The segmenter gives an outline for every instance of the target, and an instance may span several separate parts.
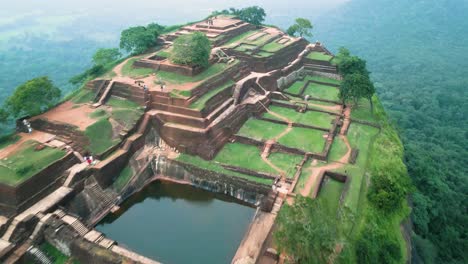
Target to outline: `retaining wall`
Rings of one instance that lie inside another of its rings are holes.
[[[61,186],[63,181],[67,175],[66,170],[75,164],[80,162],[73,153],[70,152],[60,159],[49,165],[38,173],[22,182],[16,186],[12,186],[0,183],[0,209],[8,215],[18,213],[32,205],[54,191]]]

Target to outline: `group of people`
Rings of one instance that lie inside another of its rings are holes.
[[[148,88],[145,83],[144,85],[143,83],[142,87],[139,83],[139,86],[143,88],[144,91],[148,91]],[[164,83],[163,85],[162,83],[160,86],[161,91],[163,91],[165,87]]]
[[[95,161],[92,155],[91,155],[87,152],[86,152],[83,158],[85,159],[83,160],[89,164],[87,165],[94,165],[95,163]]]
[[[213,18],[209,18],[209,19],[206,20],[206,23],[209,25],[213,25]],[[215,17],[214,17],[215,20],[217,18]]]
[[[27,119],[23,119],[22,122],[23,124],[26,128],[29,134],[30,132],[31,134],[32,130],[31,125],[29,121]]]

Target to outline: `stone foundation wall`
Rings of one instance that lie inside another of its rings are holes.
[[[252,105],[243,104],[238,106],[218,123],[206,131],[197,131],[187,130],[183,128],[165,126],[158,118],[153,118],[153,125],[168,145],[175,147],[180,151],[194,155],[198,155],[205,159],[209,160],[212,159],[232,134],[236,133],[252,114],[258,114],[265,111],[263,107],[260,104]],[[263,103],[266,105],[269,99],[266,97]]]
[[[267,196],[271,189],[271,186],[253,182],[237,177],[218,173],[202,169],[179,161],[168,159],[162,162],[156,173],[179,180],[187,181],[199,188],[214,192],[226,194],[253,205],[259,205],[263,198],[263,197]]]
[[[186,115],[194,117],[202,118],[203,116],[201,112],[196,110],[186,108],[157,102],[155,98],[153,98],[152,108],[158,110],[166,111],[171,112],[177,114]]]
[[[193,89],[191,93],[193,97],[198,98],[200,97],[209,91],[225,83],[229,80],[233,78],[234,75],[236,75],[244,65],[242,62],[238,62],[234,65],[233,65],[226,70],[216,75],[211,77]]]
[[[328,73],[319,71],[315,71],[307,70],[308,74],[319,76],[327,78],[329,78],[337,80],[342,80],[342,76],[340,74],[334,73]]]
[[[203,116],[207,116],[219,106],[231,97],[232,97],[233,86],[231,86],[222,91],[211,98],[205,103],[205,107],[203,108],[201,112]]]
[[[146,101],[150,98],[146,97],[142,87],[141,87],[134,85],[124,84],[126,83],[115,82],[110,92],[110,96],[115,96],[129,100],[134,102],[140,105],[140,106],[144,106]]]
[[[11,186],[4,184],[0,184],[0,208],[5,208],[6,212],[13,214],[23,210],[35,203],[61,186],[62,182],[67,175],[66,170],[75,164],[79,162],[78,158],[72,153],[68,153],[65,157],[53,163],[38,173],[24,181],[16,186]]]
[[[87,148],[86,147],[90,145],[89,139],[85,136],[83,132],[78,129],[78,127],[63,123],[60,123],[45,119],[38,118],[34,119],[30,122],[33,129],[45,132],[56,135],[60,137],[68,143],[72,140],[71,147],[80,152]]]
[[[81,263],[98,263],[109,264],[132,263],[129,262],[119,255],[113,252],[88,241],[78,235],[74,229],[58,220],[54,219],[51,224],[48,225],[44,231],[44,239],[67,256],[72,256]]]
[[[189,67],[191,66],[173,64],[166,60],[161,61],[149,59],[141,59],[134,62],[133,67],[138,68],[148,68],[165,71],[187,76],[194,76],[198,74],[203,71],[203,68],[197,67]]]

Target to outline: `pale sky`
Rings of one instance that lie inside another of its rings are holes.
[[[304,17],[313,20],[321,14],[349,0],[289,0],[285,1],[271,0],[236,0],[232,1],[224,0],[138,0],[72,0],[22,0],[18,1],[0,0],[0,40],[12,34],[16,34],[20,32],[53,33],[57,27],[78,24],[77,31],[88,32],[115,32],[132,25],[154,22],[167,25],[184,23],[205,17],[213,11],[231,7],[244,7],[254,5],[259,5],[267,11],[267,23],[275,24],[284,27],[288,26],[295,17]]]

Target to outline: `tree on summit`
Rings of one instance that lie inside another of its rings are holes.
[[[262,24],[265,19],[266,15],[266,13],[264,9],[258,6],[251,6],[249,7],[243,8],[241,9],[231,8],[220,11],[216,11],[212,13],[213,16],[220,15],[220,14],[231,15],[237,16],[240,19],[244,21],[258,26]]]
[[[312,35],[311,31],[313,28],[313,26],[309,19],[302,18],[298,18],[295,20],[295,24],[291,25],[287,30],[287,33],[292,36],[307,37],[312,37]]]
[[[369,72],[366,66],[366,61],[356,56],[351,56],[350,52],[345,48],[340,48],[339,52],[335,58],[338,70],[343,76],[343,81],[340,87],[339,97],[343,102],[352,101],[356,104],[360,98],[365,98],[369,100],[371,108],[371,111],[373,111],[372,97],[375,93],[375,89],[374,85],[370,79]]]
[[[96,66],[97,65],[105,65],[118,59],[122,56],[118,48],[100,48],[94,54],[92,59]]]
[[[5,107],[7,112],[14,117],[19,117],[27,115],[31,116],[40,114],[54,105],[60,97],[61,93],[60,89],[56,87],[48,77],[44,76],[32,79],[18,86],[10,97],[5,101]]]
[[[125,50],[134,54],[140,54],[144,52],[151,47],[156,46],[156,41],[160,33],[164,28],[163,26],[153,23],[146,26],[139,26],[131,27],[122,31],[120,41],[120,48]]]
[[[200,32],[194,32],[194,33],[178,37],[174,42],[172,55],[170,59],[173,63],[194,66],[198,66],[205,67],[209,65],[209,58],[211,51],[211,44],[209,40],[206,35]]]

